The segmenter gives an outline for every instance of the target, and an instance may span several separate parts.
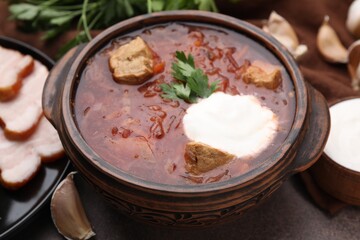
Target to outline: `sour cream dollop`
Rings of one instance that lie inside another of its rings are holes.
[[[336,104],[330,108],[331,126],[329,137],[326,145],[324,150],[327,155],[333,160],[339,164],[349,169],[360,172],[360,99],[350,99]]]
[[[278,117],[269,108],[262,106],[260,102],[255,96],[249,95],[229,95],[222,92],[213,93],[209,98],[204,99],[188,108],[183,120],[183,124],[186,136],[193,141],[200,142],[234,155],[238,157],[255,156],[265,149],[272,141],[278,129]]]

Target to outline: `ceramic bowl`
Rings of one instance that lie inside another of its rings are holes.
[[[333,159],[328,152],[327,154],[326,149],[322,155],[316,163],[311,167],[310,172],[317,184],[319,186],[326,192],[337,199],[342,201],[348,204],[360,206],[360,172],[350,168],[352,166],[347,166],[337,159]],[[360,98],[352,98],[348,99],[343,99],[332,104],[331,103],[330,109],[342,103],[347,103],[356,100],[359,107]],[[359,108],[355,108],[353,112],[358,112]],[[360,156],[358,156],[358,161],[360,161]]]
[[[51,72],[44,89],[43,102],[45,115],[54,125],[58,131],[68,156],[81,175],[116,208],[121,212],[141,221],[154,224],[183,228],[207,226],[224,222],[236,218],[265,200],[292,175],[308,168],[316,161],[321,154],[328,135],[329,127],[329,116],[327,104],[323,96],[304,81],[297,65],[292,57],[281,44],[258,28],[241,20],[220,14],[196,11],[173,11],[140,16],[121,22],[107,29],[87,44],[72,50],[60,60]],[[143,180],[113,167],[96,154],[83,138],[76,124],[73,113],[73,101],[79,76],[87,60],[113,39],[133,31],[161,23],[187,22],[212,25],[218,27],[232,30],[240,34],[245,35],[264,46],[275,56],[279,59],[290,76],[295,87],[296,109],[293,123],[288,135],[282,144],[264,164],[243,175],[222,182],[199,185],[169,185]]]

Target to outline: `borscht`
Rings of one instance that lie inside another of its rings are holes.
[[[278,59],[267,49],[255,41],[235,31],[220,29],[205,24],[177,23],[173,22],[150,27],[135,31],[113,40],[89,59],[79,79],[74,100],[74,112],[77,125],[85,141],[100,157],[113,166],[127,173],[142,179],[159,183],[178,185],[191,184],[203,184],[222,181],[242,175],[260,166],[280,147],[290,131],[294,118],[296,104],[294,87],[289,75]]]

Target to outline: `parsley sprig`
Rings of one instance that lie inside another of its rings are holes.
[[[162,97],[164,98],[177,100],[182,99],[188,102],[193,103],[197,101],[197,98],[206,98],[210,96],[218,87],[218,81],[209,84],[208,76],[199,68],[196,69],[193,56],[189,53],[188,58],[183,51],[176,51],[176,57],[177,61],[172,64],[172,76],[179,81],[168,84],[161,84],[160,86],[163,92]]]

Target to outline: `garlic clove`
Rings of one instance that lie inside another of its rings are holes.
[[[354,1],[353,1],[349,8],[346,22],[346,26],[349,31],[357,38],[360,38],[360,0],[356,0]]]
[[[329,16],[325,16],[322,25],[319,29],[317,36],[317,46],[319,50],[319,51],[324,58],[326,60],[333,63],[346,63],[348,59],[348,56],[347,49],[344,47],[335,31],[329,24]]]
[[[90,238],[96,234],[93,231],[86,215],[83,207],[77,190],[73,180],[73,175],[77,173],[72,171],[56,188],[51,200],[51,213],[53,221],[59,233],[67,239],[72,240],[85,240]]]
[[[348,70],[350,75],[352,79],[352,86],[354,90],[359,91],[360,89],[360,40],[358,40],[355,42],[349,47],[348,52]]]
[[[290,53],[297,59],[298,58],[307,52],[307,50],[308,50],[306,45],[299,45],[299,41],[297,36],[294,30],[288,21],[274,11],[270,14],[270,15],[268,20],[263,27],[264,31],[270,34],[274,37],[287,48]]]
[[[308,50],[308,49],[307,45],[302,44],[300,45],[293,51],[292,55],[293,55],[295,59],[298,59],[305,54]]]

